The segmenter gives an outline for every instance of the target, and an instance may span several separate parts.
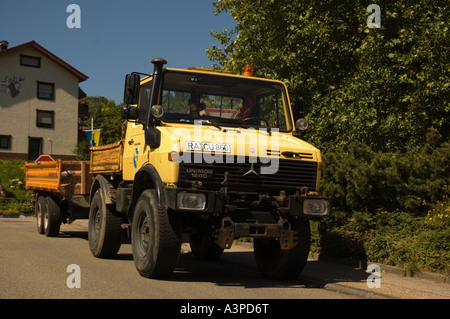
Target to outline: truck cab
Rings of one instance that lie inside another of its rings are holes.
[[[201,68],[174,69],[163,67],[166,61],[160,57],[153,60],[154,72],[148,75],[133,73],[126,75],[122,115],[125,120],[121,141],[112,146],[92,147],[91,169],[95,177],[91,193],[89,225],[91,251],[99,258],[118,251],[118,226],[130,228],[134,262],[141,276],[154,278],[166,276],[171,273],[177,261],[183,234],[188,234],[193,255],[200,260],[217,260],[224,250],[231,247],[235,239],[243,237],[253,238],[255,258],[259,269],[265,277],[280,279],[295,278],[301,271],[308,257],[310,242],[310,219],[319,219],[328,216],[331,210],[330,199],[318,195],[322,164],[320,151],[298,137],[305,121],[292,111],[287,89],[283,82],[246,75],[240,75]]]

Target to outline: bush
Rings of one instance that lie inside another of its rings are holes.
[[[3,188],[5,192],[6,197],[13,198],[30,198],[30,192],[25,189],[25,179],[24,166],[25,162],[22,160],[0,160],[0,176]]]
[[[346,150],[337,150],[323,153],[324,169],[321,187],[323,193],[333,198],[333,203],[336,207],[345,211],[362,211],[375,212],[379,210],[396,211],[394,210],[412,211],[420,213],[426,212],[423,202],[435,202],[445,195],[444,185],[449,185],[450,167],[450,143],[446,142],[439,144],[441,138],[437,130],[431,130],[426,138],[427,143],[422,147],[416,147],[405,153],[395,152],[384,153],[372,151],[368,146],[360,142],[352,142]]]
[[[402,267],[406,272],[427,271],[437,271],[450,276],[450,253],[448,249],[450,242],[450,218],[446,217],[435,219],[404,212],[391,212],[381,211],[374,214],[365,212],[344,213],[340,212],[321,222],[319,228],[321,242],[317,245],[318,236],[313,236],[313,242],[314,251],[338,258],[347,257]]]

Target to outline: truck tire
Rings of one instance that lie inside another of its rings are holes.
[[[35,205],[35,214],[36,218],[37,230],[39,234],[44,234],[44,217],[45,201],[45,197],[43,196],[38,196]]]
[[[141,276],[149,278],[161,278],[170,275],[177,263],[181,246],[181,224],[178,215],[173,214],[170,217],[166,209],[158,205],[156,194],[154,190],[145,190],[139,198],[134,211],[132,222],[131,240],[133,257],[136,268]]]
[[[223,253],[224,249],[219,246],[215,243],[215,239],[207,232],[203,231],[198,233],[191,233],[189,236],[189,241],[192,253],[195,259],[205,261],[213,261],[218,260]]]
[[[311,236],[310,231],[310,224],[308,219],[303,218],[296,220],[291,223],[292,229],[298,231],[298,242],[296,246],[289,250],[282,250],[278,241],[273,238],[254,238],[254,249],[255,259],[259,270],[265,278],[277,280],[287,280],[296,279],[304,267],[308,258],[310,247],[310,240]]]
[[[61,220],[61,211],[59,206],[54,200],[51,196],[45,196],[45,203],[43,215],[44,217],[44,232],[47,237],[54,237],[58,236],[60,230]]]
[[[93,255],[98,258],[114,258],[119,250],[121,245],[123,231],[122,227],[123,217],[119,216],[114,210],[103,202],[100,189],[99,188],[94,195],[90,206],[88,228],[88,233],[89,247]]]

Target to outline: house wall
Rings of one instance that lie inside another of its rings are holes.
[[[41,138],[41,154],[51,154],[54,158],[60,157],[65,159],[74,158],[73,150],[77,144],[78,122],[78,78],[55,62],[33,48],[29,47],[17,52],[4,55],[0,57],[0,82],[4,81],[7,76],[10,80],[15,77],[24,79],[20,83],[19,94],[14,97],[4,91],[3,87],[0,87],[0,135],[11,135],[11,149],[0,149],[0,158],[27,158],[28,152],[29,137]],[[36,126],[37,110],[54,111],[54,125],[52,129]],[[37,81],[43,82],[54,83],[54,100],[41,99],[37,98]],[[20,65],[20,54],[42,58],[40,68]]]

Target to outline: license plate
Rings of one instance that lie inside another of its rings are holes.
[[[224,153],[228,153],[231,151],[230,146],[229,144],[220,143],[202,142],[187,141],[186,144],[186,149],[189,151],[196,151],[209,152]]]

